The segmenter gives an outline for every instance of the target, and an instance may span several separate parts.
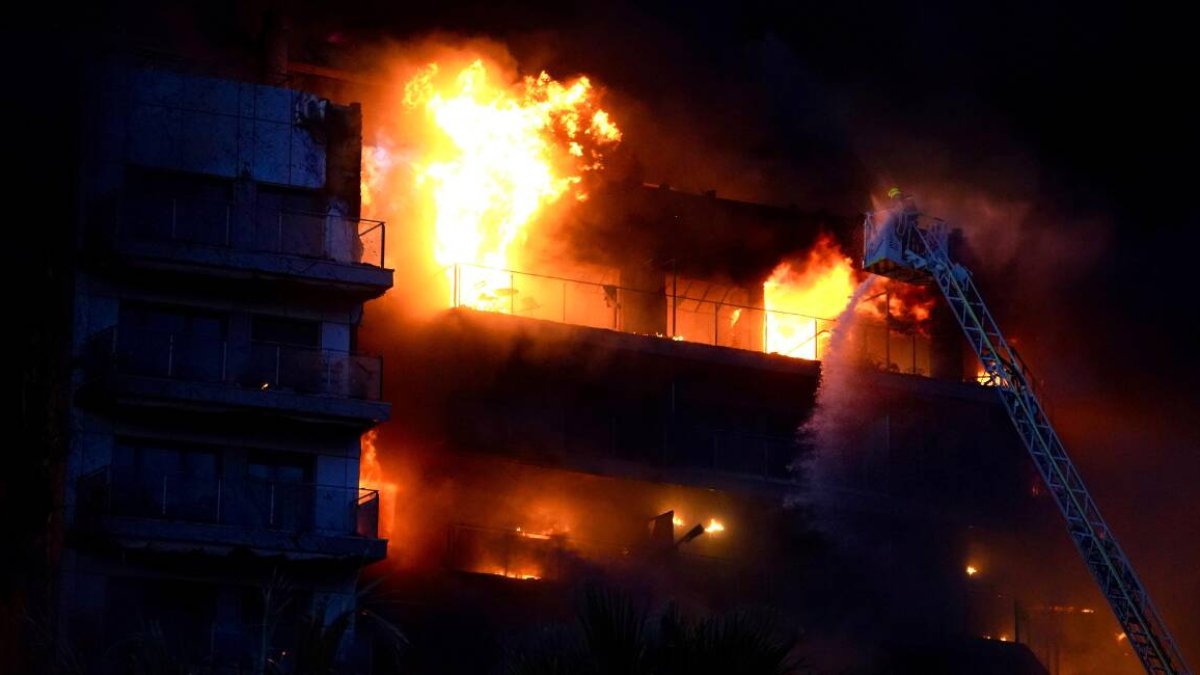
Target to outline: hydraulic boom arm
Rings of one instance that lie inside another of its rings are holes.
[[[1132,567],[1100,513],[1040,403],[1027,368],[1005,340],[966,269],[949,258],[945,223],[939,220],[927,221],[917,213],[902,210],[868,215],[864,224],[865,240],[864,270],[905,281],[916,282],[931,280],[937,285],[1001,398],[1044,483],[1065,518],[1070,535],[1147,672],[1156,675],[1190,675],[1190,671]]]

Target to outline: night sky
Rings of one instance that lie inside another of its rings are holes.
[[[1192,665],[1200,660],[1200,513],[1195,493],[1200,481],[1200,366],[1195,325],[1200,301],[1192,269],[1200,246],[1195,97],[1199,69],[1191,21],[1145,2],[1118,8],[1083,2],[933,3],[662,3],[647,9],[624,3],[520,5],[498,2],[371,2],[293,3],[295,38],[316,44],[334,34],[350,42],[417,38],[435,30],[502,40],[525,70],[547,69],[557,77],[586,72],[604,87],[650,180],[752,200],[855,214],[892,182],[913,189],[920,201],[980,236],[973,241],[981,287],[1035,369],[1044,375],[1068,447]],[[81,61],[77,47],[105,33],[136,34],[162,18],[212,36],[253,11],[231,1],[168,11],[146,3],[93,7],[72,26],[59,16],[8,40],[10,69],[20,69],[8,105],[46,121],[38,106],[69,108],[73,70]],[[70,138],[51,135],[14,149],[17,157],[30,157],[37,184],[70,185],[71,168],[53,160],[69,150]],[[45,56],[32,70],[24,67],[38,53]]]

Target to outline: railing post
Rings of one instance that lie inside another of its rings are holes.
[[[217,478],[217,488],[216,511],[215,516],[217,525],[221,523],[221,512],[223,492],[223,478]]]
[[[677,285],[678,281],[677,268],[677,262],[673,257],[672,262],[672,299],[671,306],[672,310],[671,319],[671,337],[674,338],[677,333],[677,308],[678,302]]]
[[[168,335],[168,347],[167,370],[166,377],[173,377],[173,368],[174,334],[172,333]]]
[[[277,247],[275,251],[277,253],[283,253],[282,242],[283,211],[279,211],[277,215]]]
[[[454,263],[452,271],[452,306],[456,308],[460,306],[460,283],[461,271],[459,263]]]
[[[165,517],[167,513],[167,477],[164,473],[162,480],[161,505],[160,511],[162,516]]]
[[[563,280],[562,285],[562,314],[561,321],[566,324],[567,304],[567,284],[566,280]]]
[[[385,265],[386,228],[386,224],[381,223],[376,227],[379,231],[380,244],[379,265],[382,269]]]
[[[717,303],[714,307],[714,331],[713,346],[719,346],[719,328],[720,320],[719,322],[721,304]]]
[[[324,383],[324,394],[330,394],[334,393],[332,388],[331,375],[331,359],[327,358],[325,352],[320,352],[320,357],[324,364],[325,368]]]
[[[221,382],[223,383],[227,382],[228,376],[227,370],[228,356],[228,341],[224,340],[222,342],[222,353],[221,376]]]
[[[269,484],[269,515],[268,526],[274,526],[275,504],[275,485],[273,482]]]

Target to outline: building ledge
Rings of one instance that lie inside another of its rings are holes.
[[[263,557],[278,556],[292,559],[353,558],[372,563],[386,558],[388,541],[336,533],[310,532],[293,532],[247,528],[229,525],[209,524],[108,515],[89,519],[76,527],[80,531],[92,535],[99,534],[111,539],[122,548],[170,553],[193,553],[221,556],[229,555],[237,551],[247,551]]]
[[[391,405],[387,402],[296,393],[277,389],[260,390],[235,387],[225,384],[115,373],[108,372],[90,384],[101,392],[107,394],[111,402],[119,406],[181,407],[207,412],[245,411],[250,410],[308,420],[340,423],[368,428],[388,419]]]
[[[246,251],[170,241],[165,242],[119,239],[112,246],[117,255],[113,262],[132,268],[179,274],[190,274],[229,280],[255,279],[277,283],[287,283],[318,288],[324,292],[338,291],[361,301],[378,298],[393,285],[393,270],[371,265],[346,263],[326,259],[305,257],[267,252]]]
[[[607,351],[629,351],[670,360],[700,362],[729,368],[771,372],[804,377],[819,378],[822,362],[776,354],[633,333],[481,311],[459,307],[446,311],[440,320],[449,333],[455,335],[485,336],[487,341],[495,343],[535,340],[548,345],[557,345],[566,353],[576,344]],[[861,369],[863,385],[934,398],[950,398],[976,402],[1001,404],[994,390],[978,384],[867,369]]]

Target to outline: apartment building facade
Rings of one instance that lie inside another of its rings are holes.
[[[89,72],[74,295],[69,446],[64,485],[65,533],[58,603],[63,644],[100,672],[124,672],[131,651],[159,641],[180,665],[232,670],[285,662],[298,619],[310,614],[325,623],[353,608],[360,568],[386,556],[387,542],[378,534],[378,493],[359,487],[360,436],[388,416],[379,357],[357,353],[356,333],[365,301],[383,294],[393,282],[383,263],[384,224],[359,218],[361,112],[300,91],[187,72],[184,68],[118,56],[95,66]]]

